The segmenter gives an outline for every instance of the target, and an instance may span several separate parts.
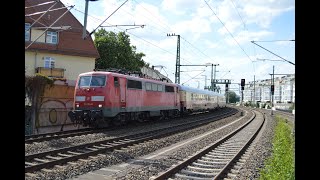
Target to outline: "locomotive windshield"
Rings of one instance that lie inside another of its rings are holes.
[[[79,80],[79,82],[78,86],[81,87],[98,87],[105,86],[106,80],[106,76],[81,76]]]

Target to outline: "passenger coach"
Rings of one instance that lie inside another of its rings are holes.
[[[180,98],[181,112],[185,113],[189,113],[201,111],[209,111],[213,110],[217,108],[224,107],[226,106],[226,101],[225,96],[216,92],[205,90],[198,89],[186,86],[178,85],[179,89]]]

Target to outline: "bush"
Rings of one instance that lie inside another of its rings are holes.
[[[295,103],[291,104],[291,106],[289,108],[289,110],[294,110],[295,108]]]
[[[260,169],[260,178],[258,179],[265,180],[275,180],[273,179],[282,180],[291,180],[295,179],[294,160],[295,162],[294,155],[294,137],[292,133],[292,127],[285,122],[287,121],[282,118],[276,116],[277,123],[273,140],[273,144],[272,155],[266,160],[266,164],[264,169]]]

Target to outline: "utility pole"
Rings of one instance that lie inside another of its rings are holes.
[[[85,7],[84,22],[83,31],[82,38],[85,39],[87,35],[86,32],[87,23],[87,19],[88,11],[89,1],[98,1],[96,0],[84,0],[87,1],[85,3]]]
[[[272,111],[274,107],[274,91],[273,89],[272,98]],[[274,89],[275,89],[274,84],[274,65],[273,67],[273,74],[272,78],[273,76],[272,80],[272,84]]]
[[[273,103],[274,99],[274,65],[273,68],[273,72],[271,76],[271,89],[270,87],[272,99],[271,100],[271,115],[273,115],[273,111],[274,101]]]
[[[216,66],[219,66],[219,64],[212,64],[212,69],[214,65],[215,66],[214,71],[214,78],[212,82],[212,73],[211,76],[211,86],[213,91],[217,90],[216,89],[216,85],[215,81],[216,77]]]
[[[253,93],[254,93],[253,98],[254,105],[256,105],[255,100],[255,74],[254,77],[254,86],[253,90],[254,88]]]
[[[180,35],[175,35],[174,33],[172,34],[167,34],[167,36],[175,36],[179,37],[177,39],[177,48],[176,63],[175,79],[175,83],[180,84]]]

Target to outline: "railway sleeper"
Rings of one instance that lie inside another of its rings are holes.
[[[228,178],[235,179],[235,177],[238,175],[229,173],[227,175]]]
[[[190,165],[186,168],[188,169],[197,171],[201,171],[216,172],[216,173],[220,172],[220,169],[214,168],[204,168]]]
[[[37,164],[29,162],[25,162],[25,165],[29,166],[33,166],[37,165]]]
[[[71,151],[67,151],[69,154],[78,155],[82,154],[83,153]]]
[[[185,174],[198,177],[208,177],[208,178],[212,177],[216,175],[216,173],[212,173],[198,172],[191,171],[183,169],[179,172],[182,174]]]
[[[42,163],[46,163],[51,161],[44,159],[34,158],[34,161],[41,162]]]
[[[59,156],[66,157],[71,157],[72,155],[65,154],[61,153],[58,153]]]
[[[55,160],[59,160],[63,158],[61,157],[56,157],[48,155],[48,156],[45,157],[47,158]]]
[[[217,169],[217,165],[205,164],[197,162],[193,162],[192,165],[195,166],[205,168]]]

